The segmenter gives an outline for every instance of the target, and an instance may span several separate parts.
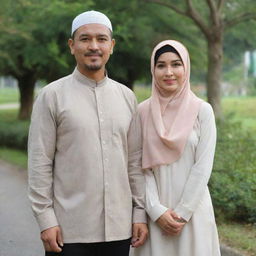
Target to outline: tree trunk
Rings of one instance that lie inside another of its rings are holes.
[[[218,119],[222,118],[221,101],[221,75],[222,71],[223,49],[223,34],[220,32],[217,37],[215,33],[215,35],[209,38],[208,39],[208,61],[207,82],[207,94],[208,102],[212,105],[216,118]]]
[[[129,78],[127,79],[119,79],[115,80],[125,85],[130,89],[133,90],[134,88],[133,83],[134,85],[134,80],[132,79],[133,80],[129,80]]]
[[[22,120],[26,120],[29,119],[31,114],[32,110],[34,95],[34,90],[36,81],[36,77],[32,74],[31,76],[31,73],[26,73],[26,74],[19,77],[17,77],[19,90],[20,92],[20,107],[18,117],[18,119]]]

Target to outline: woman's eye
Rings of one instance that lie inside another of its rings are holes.
[[[182,63],[178,62],[176,62],[172,65],[175,67],[183,66],[182,65]]]

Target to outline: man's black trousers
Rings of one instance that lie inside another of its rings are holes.
[[[130,245],[131,239],[126,239],[128,240],[123,240],[110,242],[88,243],[80,243],[64,244],[63,249],[62,247],[62,252],[58,253],[51,252],[47,252],[46,251],[45,256],[109,256],[128,256],[129,254]]]

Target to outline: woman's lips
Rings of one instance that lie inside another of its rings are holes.
[[[163,81],[167,84],[171,85],[175,83],[177,81],[174,79],[166,79]]]

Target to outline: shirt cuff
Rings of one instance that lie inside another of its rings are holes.
[[[148,211],[147,212],[153,222],[155,222],[162,214],[168,210],[168,208],[160,204],[156,205],[155,205],[151,208],[146,210]]]
[[[147,223],[147,219],[146,212],[144,209],[133,208],[133,223]]]
[[[188,208],[183,205],[178,205],[174,210],[175,213],[179,216],[186,220],[188,222],[192,216],[193,212],[192,210]]]
[[[51,208],[49,209],[48,209],[43,213],[39,215],[36,216],[37,221],[39,225],[40,230],[41,232],[47,229],[52,227],[57,226],[59,225],[53,209]]]

